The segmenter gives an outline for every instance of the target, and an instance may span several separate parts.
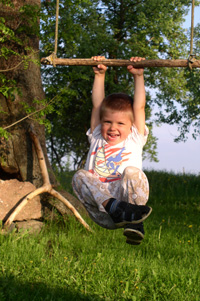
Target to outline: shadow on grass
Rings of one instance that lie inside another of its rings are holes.
[[[50,287],[43,283],[37,282],[38,283],[30,282],[23,282],[17,279],[12,276],[8,277],[0,277],[0,300],[3,301],[27,301],[55,301],[60,300],[71,301],[83,300],[86,301],[99,301],[103,299],[99,297],[94,295],[88,295],[77,291],[73,291],[69,290],[66,285],[66,289],[60,288],[56,288]]]

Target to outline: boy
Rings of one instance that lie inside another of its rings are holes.
[[[72,180],[73,189],[77,196],[83,204],[91,217],[95,222],[101,226],[109,229],[124,228],[124,234],[127,238],[126,242],[135,245],[140,244],[144,236],[143,222],[150,214],[152,209],[145,205],[148,199],[149,191],[148,181],[145,174],[141,171],[142,165],[142,150],[148,135],[148,129],[145,125],[145,89],[144,84],[143,69],[137,69],[130,65],[126,68],[133,75],[135,84],[134,101],[128,95],[121,93],[109,94],[105,99],[104,90],[105,72],[106,74],[107,66],[101,64],[93,68],[95,74],[92,93],[92,99],[93,107],[91,117],[91,125],[90,129],[87,133],[90,143],[90,148],[87,159],[85,169],[77,171]],[[145,59],[138,57],[133,57],[129,60],[137,62]],[[103,60],[105,57],[95,55],[94,60]]]

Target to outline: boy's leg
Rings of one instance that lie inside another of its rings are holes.
[[[78,170],[73,177],[72,182],[73,189],[76,194],[78,198],[84,206],[89,214],[92,220],[102,227],[109,229],[116,229],[115,223],[113,221],[102,205],[105,200],[112,198],[112,196],[107,188],[107,185],[103,183],[95,176],[89,172],[85,170]]]
[[[122,176],[121,185],[120,196],[121,200],[122,200],[129,203],[137,205],[146,205],[147,202],[149,197],[149,185],[148,180],[144,172],[141,170],[137,168],[133,167],[126,167],[124,171]]]
[[[124,171],[122,178],[121,193],[121,199],[132,204],[141,205],[146,205],[149,195],[149,187],[148,180],[144,172],[136,168],[132,167],[127,167]],[[144,237],[144,233],[143,222],[136,224],[129,224],[125,225],[124,229],[124,233],[123,233],[127,238],[126,242],[129,244],[138,245],[141,243]]]
[[[149,187],[147,178],[145,174],[140,170],[136,168],[132,167],[127,167],[124,171],[123,175],[121,180],[114,182],[109,184],[109,188],[111,195],[112,193],[113,198],[107,201],[105,208],[110,215],[114,221],[117,227],[123,227],[128,223],[137,224],[145,220],[150,214],[152,210],[151,208],[145,205],[148,199],[149,191]]]

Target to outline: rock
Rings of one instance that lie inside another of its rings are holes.
[[[25,196],[36,189],[36,188],[32,183],[28,182],[21,182],[15,179],[11,179],[13,180],[0,181],[0,220],[4,220],[5,221],[13,211],[14,208],[23,200]],[[38,196],[29,201],[24,207],[17,215],[14,220],[15,221],[21,221],[35,219],[40,219],[42,216],[42,207],[39,196]]]
[[[16,222],[15,228],[16,227],[18,231],[23,230],[29,230],[27,231],[31,234],[36,234],[40,232],[42,228],[43,224],[43,222],[35,220],[30,220],[26,221]]]

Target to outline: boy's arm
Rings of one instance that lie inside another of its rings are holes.
[[[134,84],[135,88],[134,95],[133,108],[134,124],[142,135],[144,135],[145,129],[145,106],[146,100],[145,91],[144,78],[143,74],[144,70],[143,68],[139,69],[140,68],[135,68],[132,66],[128,66],[127,68],[129,72],[133,74],[134,78]],[[144,58],[136,57],[132,57],[130,60],[135,62],[143,60],[145,60]]]
[[[108,68],[104,65],[101,64],[96,67],[93,68],[95,74],[93,86],[92,91],[92,103],[93,105],[91,117],[91,125],[90,123],[91,130],[91,134],[99,123],[100,125],[100,108],[103,100],[105,96],[104,81],[105,83],[105,73],[107,69]],[[106,58],[101,56],[96,56],[92,58],[97,61],[99,60],[103,60]]]

